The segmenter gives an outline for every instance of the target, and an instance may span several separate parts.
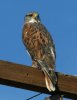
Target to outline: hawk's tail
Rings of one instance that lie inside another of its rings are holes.
[[[55,91],[55,79],[52,78],[55,76],[51,75],[47,75],[49,74],[47,72],[43,70],[45,76],[45,80],[47,88],[49,91]],[[51,71],[51,73],[52,73],[52,72]]]
[[[45,76],[45,80],[46,86],[49,91],[55,91],[55,87],[57,80],[57,78],[53,69],[48,69],[48,67],[45,63],[44,65],[44,62],[43,62],[39,60],[40,61],[38,61],[42,68],[42,72],[43,71]]]

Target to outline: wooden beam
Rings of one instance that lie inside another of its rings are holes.
[[[41,92],[49,94],[56,94],[58,93],[64,95],[64,97],[72,99],[77,99],[77,77],[75,76],[67,75],[59,73],[56,73],[58,78],[57,90],[54,92],[50,93],[46,88],[44,77],[43,73],[39,70],[38,69],[23,65],[13,63],[5,61],[0,61],[0,84],[11,86],[20,88],[25,89],[31,90],[34,91]]]

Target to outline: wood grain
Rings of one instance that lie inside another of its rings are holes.
[[[46,88],[44,77],[43,73],[41,73],[43,72],[39,70],[35,68],[34,68],[24,65],[16,64],[11,62],[5,61],[0,61],[0,84],[11,86],[19,88],[26,89],[30,90],[44,93],[48,94],[58,94],[56,93],[63,95],[64,95],[64,97],[76,100],[77,98],[77,76],[75,76],[67,75],[56,72],[58,79],[58,83],[56,87],[57,88],[55,92],[52,92],[50,93]]]

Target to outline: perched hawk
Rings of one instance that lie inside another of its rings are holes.
[[[55,86],[57,79],[55,73],[55,58],[56,60],[55,48],[52,38],[49,33],[45,27],[41,22],[39,16],[40,15],[36,12],[31,12],[33,13],[29,13],[25,16],[25,20],[23,30],[22,36],[23,42],[26,47],[26,48],[29,53],[31,57],[33,62],[32,67],[34,67],[38,68],[42,70],[45,76],[45,79],[46,85],[49,91],[55,91]]]

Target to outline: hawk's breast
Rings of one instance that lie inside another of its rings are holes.
[[[45,27],[40,23],[27,23],[29,24],[25,24],[23,30],[23,41],[27,48],[27,49],[29,52],[33,60],[34,59],[39,59],[43,60],[45,57],[45,61],[47,59],[50,63],[50,60],[53,61],[53,54],[51,54],[55,52],[54,51],[52,52],[50,48],[52,46],[53,49],[53,41]]]

